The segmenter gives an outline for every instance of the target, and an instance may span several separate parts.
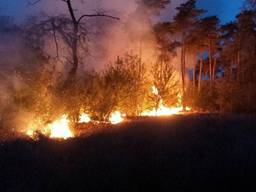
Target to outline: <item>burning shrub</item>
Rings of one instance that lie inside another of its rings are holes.
[[[138,115],[142,108],[142,104],[146,96],[146,76],[145,78],[146,72],[145,65],[137,55],[126,54],[122,57],[118,57],[115,63],[110,66],[104,74],[104,78],[107,85],[112,89],[112,93],[115,97],[115,104],[117,109],[115,110],[120,110],[130,115]]]
[[[173,67],[169,59],[167,58],[161,58],[159,57],[157,61],[154,64],[152,68],[152,73],[154,86],[152,92],[152,93],[149,97],[152,104],[154,108],[158,108],[161,103],[162,99],[164,101],[167,106],[172,106],[178,103],[179,95],[179,90],[177,77],[175,76]]]
[[[145,68],[139,57],[135,55],[126,54],[122,57],[118,57],[116,61],[108,66],[108,67],[104,72],[100,74],[95,72],[87,73],[85,80],[86,82],[84,94],[85,94],[84,105],[85,109],[87,107],[94,117],[101,120],[105,120],[109,117],[111,113],[117,110],[124,112],[126,114],[133,115],[138,114],[141,107],[142,102],[146,94],[145,85]]]

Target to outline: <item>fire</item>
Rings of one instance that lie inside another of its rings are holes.
[[[114,112],[110,115],[109,121],[112,123],[110,124],[118,124],[124,121],[123,115],[120,113],[122,112],[116,111]]]
[[[50,138],[61,138],[66,139],[74,136],[70,129],[69,125],[69,121],[66,115],[63,115],[61,118],[53,122],[52,124],[48,125],[50,129]]]
[[[87,113],[82,113],[79,118],[79,122],[77,123],[88,123],[92,120],[91,119]]]
[[[154,109],[150,111],[145,111],[141,113],[141,116],[168,116],[176,114],[180,114],[178,113],[182,112],[183,108],[181,107],[171,107],[169,108],[163,105],[162,101],[161,99],[159,107],[156,109]]]
[[[51,123],[47,124],[46,125],[39,121],[41,123],[35,122],[37,123],[32,123],[29,127],[26,132],[26,135],[34,139],[37,139],[37,133],[39,133],[43,135],[48,136],[51,138],[67,139],[68,138],[74,137],[74,135],[71,130],[69,126],[69,122],[70,122],[67,116],[68,115],[62,115],[60,118]]]
[[[155,95],[159,95],[159,92],[156,86],[152,86],[152,93]]]
[[[29,137],[33,138],[34,136],[34,131],[31,129],[30,129],[26,131],[26,133]]]
[[[168,107],[163,104],[163,101],[161,97],[159,105],[157,109],[154,109],[149,111],[145,111],[141,113],[141,116],[168,116],[176,114],[180,114],[183,110],[183,107],[181,105],[181,97],[179,93],[179,105],[175,107]],[[156,86],[152,86],[152,93],[155,95],[160,97],[159,92]],[[186,111],[190,111],[191,109],[190,107],[186,107]]]
[[[41,134],[51,138],[65,139],[69,138],[74,137],[74,134],[70,128],[69,123],[70,125],[70,120],[69,120],[67,115],[62,115],[62,116],[51,123],[45,123],[41,118],[37,118],[32,121],[29,123],[25,132],[26,135],[34,139],[37,139],[39,133],[40,134]],[[183,108],[181,105],[182,98],[180,94],[178,96],[178,104],[174,107],[167,107],[164,103],[164,102],[159,93],[159,91],[156,86],[152,86],[152,93],[159,99],[159,103],[157,108],[151,110],[145,111],[144,111],[139,115],[142,116],[170,116],[175,114],[179,114],[183,113]],[[116,111],[112,113],[111,114],[108,120],[111,124],[118,124],[123,122],[126,115],[121,113],[120,111]],[[103,123],[105,122],[97,121],[92,121],[89,115],[90,114],[83,112],[85,113],[80,113],[78,123],[90,123],[88,122],[97,123]],[[186,112],[191,110],[190,106],[185,108]]]

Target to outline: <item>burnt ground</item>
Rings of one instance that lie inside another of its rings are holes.
[[[256,117],[251,115],[221,115],[191,114],[193,115],[178,116],[167,118],[152,118],[130,122],[101,132],[88,137],[81,137],[65,141],[54,141],[46,139],[35,141],[20,139],[2,142],[0,146],[0,191],[121,191],[145,191],[150,189],[154,191],[205,191],[231,191],[239,189],[243,191],[255,191],[256,187],[255,181],[256,167]]]

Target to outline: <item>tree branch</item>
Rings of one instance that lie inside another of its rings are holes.
[[[86,15],[82,15],[78,20],[77,23],[79,24],[83,18],[88,17],[105,17],[117,20],[120,20],[120,18],[108,15],[104,14],[88,14],[90,15],[84,14]]]
[[[77,25],[78,23],[75,16],[73,7],[72,6],[71,1],[69,0],[61,0],[67,3],[70,15],[72,19],[74,25]]]

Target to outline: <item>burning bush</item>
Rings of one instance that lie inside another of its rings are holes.
[[[153,83],[152,92],[149,97],[150,102],[152,103],[151,106],[152,107],[156,109],[160,106],[161,102],[163,102],[164,101],[167,106],[172,106],[176,105],[179,101],[179,91],[178,82],[177,78],[174,73],[173,67],[169,59],[167,57],[166,59],[159,57],[157,61],[154,64],[152,68]]]
[[[109,64],[103,72],[90,71],[77,75],[70,84],[66,84],[64,73],[59,74],[47,59],[36,67],[28,68],[24,65],[25,71],[22,66],[16,71],[23,85],[18,89],[12,89],[11,94],[12,108],[10,104],[6,109],[14,111],[8,114],[12,120],[11,114],[14,114],[18,128],[33,138],[39,133],[54,138],[67,138],[74,135],[73,129],[76,127],[77,123],[87,123],[91,121],[97,121],[110,122],[114,124],[124,121],[124,116],[137,116],[142,114],[147,109],[153,109],[164,108],[164,112],[168,111],[167,115],[174,112],[166,107],[176,104],[178,100],[178,92],[177,85],[171,64],[165,61],[155,63],[151,72],[154,73],[147,76],[147,72],[145,65],[137,55],[126,54],[121,57],[118,57],[115,62]],[[149,88],[154,84],[157,92],[149,93]],[[148,77],[152,76],[153,80]]]
[[[86,75],[85,80],[84,78],[85,84],[83,106],[89,111],[93,117],[99,120],[105,120],[109,118],[110,114],[114,111],[121,111],[128,115],[134,115],[138,114],[141,109],[142,102],[145,97],[146,93],[145,84],[146,83],[145,78],[146,69],[145,68],[139,57],[135,55],[126,54],[122,57],[118,57],[116,61],[110,64],[103,73],[89,72]]]

